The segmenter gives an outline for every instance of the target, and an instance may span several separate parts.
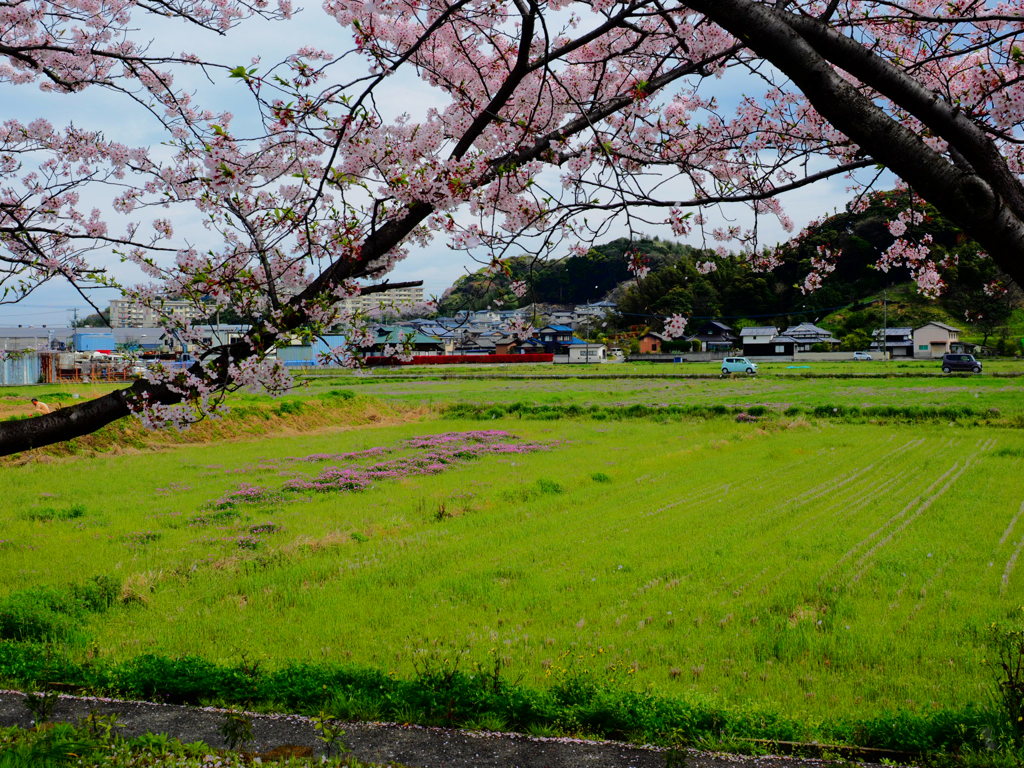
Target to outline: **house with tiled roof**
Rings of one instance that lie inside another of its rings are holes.
[[[881,351],[891,357],[914,357],[914,349],[913,329],[908,327],[889,327],[882,329],[876,329],[871,333],[874,340],[870,346],[870,350]]]
[[[739,338],[733,328],[721,322],[710,320],[699,326],[694,334],[687,339],[691,341],[698,341],[700,345],[700,351],[727,353],[739,345]]]
[[[841,343],[830,332],[811,323],[805,322],[786,329],[780,336],[792,339],[795,352],[810,352],[815,344],[824,344],[832,348]],[[773,343],[779,344],[778,338]]]
[[[559,354],[558,349],[571,343],[573,336],[573,329],[566,325],[556,324],[552,324],[539,329],[536,334],[547,351]]]
[[[778,329],[772,325],[764,327],[745,327],[740,329],[740,342],[745,356],[767,356],[777,354],[785,354],[781,352],[777,353],[772,345],[772,341],[778,334]]]
[[[442,354],[444,350],[444,343],[436,337],[427,335],[414,329],[398,326],[378,326],[375,330],[375,338],[370,354],[381,354],[386,346],[395,346],[407,348],[413,355],[420,354],[433,355]]]

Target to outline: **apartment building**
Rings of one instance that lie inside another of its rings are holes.
[[[393,289],[383,292],[358,296],[346,299],[341,302],[340,306],[343,311],[352,311],[369,312],[383,309],[400,309],[410,307],[424,301],[423,286],[413,286]]]
[[[117,299],[109,301],[109,325],[114,328],[131,327],[158,327],[163,324],[159,313],[152,308],[128,299]],[[162,306],[164,314],[174,317],[186,318],[193,321],[200,320],[205,320],[209,312],[195,306],[192,302],[175,300],[164,300]]]

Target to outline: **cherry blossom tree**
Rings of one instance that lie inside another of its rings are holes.
[[[211,309],[229,306],[255,320],[244,340],[210,344],[187,372],[158,372],[124,390],[37,419],[0,423],[0,452],[9,453],[82,435],[133,412],[154,423],[182,424],[211,410],[225,391],[241,386],[288,388],[288,379],[269,353],[289,335],[341,325],[351,347],[336,354],[347,361],[367,334],[358,317],[338,312],[342,297],[392,288],[385,277],[410,249],[437,240],[497,264],[512,254],[576,247],[604,233],[611,224],[669,224],[676,235],[743,251],[760,267],[773,265],[758,230],[768,216],[791,228],[783,203],[785,192],[842,178],[855,196],[889,173],[962,227],[1010,277],[1024,282],[1024,191],[1022,187],[1022,0],[689,0],[590,0],[325,0],[323,9],[351,44],[338,53],[302,48],[279,64],[204,61],[190,53],[157,54],[135,41],[148,13],[227,32],[253,14],[286,17],[291,9],[223,0],[144,3],[34,0],[0,5],[0,85],[74,91],[95,87],[116,91],[160,121],[170,152],[132,148],[75,128],[8,121],[0,133],[0,249],[7,300],[17,300],[43,281],[62,278],[78,286],[118,283],[96,257],[113,252],[148,275],[147,284],[121,286],[128,295],[158,307],[162,296],[184,296]],[[188,66],[246,92],[255,119],[217,113],[174,85],[174,73]],[[913,206],[894,215],[891,231],[899,238],[879,263],[908,265],[926,291],[940,288],[942,266],[931,261],[927,243],[899,239],[900,223],[914,220]],[[416,75],[435,101],[423,114],[389,117],[390,89],[406,74]],[[109,206],[86,211],[80,201],[98,188],[109,190]],[[178,219],[202,214],[204,233],[182,235]],[[731,226],[717,226],[715,212],[726,205],[744,209]],[[168,319],[176,335],[196,340],[196,328]],[[644,254],[631,254],[637,273],[645,268]],[[828,273],[827,250],[814,267]]]

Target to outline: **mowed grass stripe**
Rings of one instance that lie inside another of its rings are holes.
[[[1000,547],[997,542],[1007,522],[1019,509],[1019,493],[1002,469],[1007,464],[987,450],[977,456],[969,471],[932,503],[925,512],[874,556],[871,569],[852,594],[888,593],[880,627],[896,633],[927,628],[937,639],[938,647],[963,639],[979,628],[964,618],[972,612],[972,602],[990,600],[994,610],[993,620],[1002,620],[1016,612],[1022,593],[1019,584],[1000,593],[1000,577],[1011,546]],[[980,448],[992,449],[991,442]]]
[[[841,553],[840,547],[849,540],[850,530],[857,530],[872,522],[877,525],[880,515],[895,502],[888,497],[883,504],[871,504],[874,481],[864,471],[850,472],[845,478],[856,476],[862,480],[864,486],[848,484],[844,494],[839,492],[833,496],[833,506],[825,507],[824,514],[810,498],[819,498],[821,487],[829,485],[827,480],[815,485],[812,493],[804,492],[789,478],[766,478],[761,481],[769,497],[777,500],[767,513],[751,518],[759,532],[756,536],[735,537],[749,544],[741,557],[745,562],[773,562],[773,567],[762,571],[760,577],[771,576],[771,583],[784,578],[794,557],[807,569],[818,569],[813,576],[820,583]],[[883,465],[897,477],[906,477],[900,464],[914,462],[920,458],[908,453],[908,447],[922,445],[923,441],[902,442],[895,450],[884,451],[885,444],[873,444],[868,451],[854,444],[842,446],[843,454],[837,454],[839,448],[832,446],[823,449],[820,456],[808,456],[804,464],[803,482],[817,481],[819,473],[811,472],[807,469],[820,466],[823,455],[830,455],[838,462],[867,460],[872,471]],[[864,507],[870,519],[866,522],[848,515],[846,519],[822,524],[821,518],[839,509],[851,510]],[[785,497],[790,493],[794,494],[795,503]],[[847,497],[856,500],[848,504]]]
[[[1000,584],[1000,593],[1005,594],[1008,589],[1011,576],[1014,570],[1019,556],[1024,546],[1024,538],[1022,538],[1014,548],[1012,553],[1007,561],[1002,574]]]
[[[998,543],[1000,546],[1004,544],[1014,530],[1017,522],[1024,513],[1024,502],[1023,500],[1016,513],[1012,518],[1001,536]]]

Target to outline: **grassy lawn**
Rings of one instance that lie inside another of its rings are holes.
[[[461,658],[466,668],[500,659],[509,677],[540,688],[579,671],[618,686],[788,712],[805,719],[906,710],[918,712],[988,702],[992,673],[983,666],[979,630],[1015,614],[1024,600],[1024,578],[1016,563],[1024,541],[1019,473],[1024,437],[1020,430],[938,424],[868,425],[784,419],[750,425],[722,418],[690,421],[499,420],[491,423],[430,420],[353,430],[342,428],[6,467],[1,474],[0,595],[109,575],[121,584],[120,598],[110,610],[92,615],[69,651],[81,659],[124,659],[146,652],[275,665],[301,660],[351,663],[407,676],[437,660]],[[755,399],[811,397],[807,381],[782,382],[768,378],[641,384],[633,391],[609,392],[609,383],[548,389],[476,389],[477,382],[447,383],[453,401],[492,397],[604,398],[651,402],[681,398]],[[312,490],[304,486],[330,468],[356,473],[425,455],[410,438],[485,428],[513,432],[502,444],[535,443],[537,450],[469,456],[436,468],[377,475],[364,490]],[[1016,379],[938,379],[932,391],[919,391],[914,380],[854,381],[871,392],[853,393],[826,379],[824,398],[976,399],[1003,405]],[[403,383],[394,384],[394,398],[444,398]]]

